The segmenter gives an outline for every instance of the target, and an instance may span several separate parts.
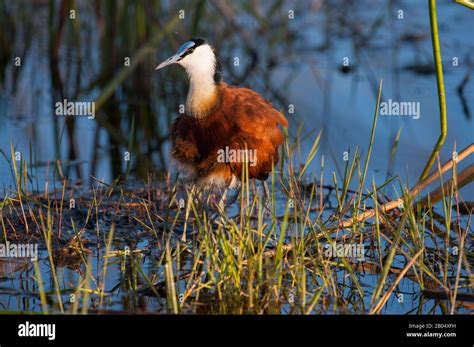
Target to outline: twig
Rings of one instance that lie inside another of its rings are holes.
[[[416,260],[422,253],[424,251],[424,247],[418,251],[410,261],[400,273],[387,291],[376,305],[369,313],[370,314],[378,314],[383,307],[393,291],[398,284],[404,276],[408,270],[412,267]]]
[[[455,162],[451,159],[444,164],[439,171],[435,172],[425,179],[417,184],[410,190],[409,195],[411,197],[415,197],[422,190],[428,186],[433,182],[440,176],[452,168]],[[342,228],[349,228],[355,223],[361,222],[371,217],[375,216],[375,209],[370,209],[358,216],[357,220],[351,219],[344,220],[340,222],[339,227]],[[398,199],[386,203],[380,206],[381,211],[385,213],[398,207],[403,201],[402,199]],[[474,152],[474,144],[471,144],[466,148],[459,153],[456,162],[459,162],[467,157]]]
[[[459,4],[467,7],[471,9],[472,10],[474,10],[474,2],[467,0],[454,0],[455,2]]]
[[[474,180],[474,164],[472,164],[464,170],[458,174],[456,180],[457,180],[456,185],[457,189],[461,188]],[[450,179],[443,184],[443,189],[439,187],[429,195],[429,200],[431,204],[432,204],[440,200],[443,196],[443,191],[447,191],[450,186],[454,183],[454,179]],[[428,205],[428,196],[427,196],[421,200],[419,204],[424,207]]]
[[[439,300],[450,300],[450,293],[444,290],[436,290],[424,289],[423,291],[423,295],[427,298]],[[474,294],[470,293],[459,293],[457,296],[457,302],[465,302],[474,303]]]
[[[409,192],[409,196],[412,197],[416,196],[419,192],[428,186],[441,175],[452,168],[454,164],[453,158],[442,165],[439,171],[435,172],[424,180],[415,185],[415,187]],[[398,200],[391,201],[380,206],[380,208],[383,212],[387,212],[396,208],[402,203],[402,199],[396,199]],[[456,162],[459,162],[467,157],[474,152],[474,144],[471,144],[459,153]],[[357,222],[361,222],[371,217],[375,216],[375,209],[371,209],[358,216]],[[355,222],[353,219],[343,220],[339,225],[339,228],[350,228]],[[263,259],[276,256],[276,248],[265,251],[262,255]],[[282,247],[283,252],[288,253],[294,248],[292,244],[284,244]],[[244,265],[247,265],[246,261]]]

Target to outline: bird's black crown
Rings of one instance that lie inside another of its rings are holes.
[[[194,37],[189,40],[189,41],[193,41],[195,44],[194,48],[195,47],[199,47],[197,46],[203,45],[208,43],[206,39],[202,38]]]

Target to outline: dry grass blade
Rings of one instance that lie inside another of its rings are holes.
[[[474,152],[474,144],[471,144],[462,151],[460,152],[456,161],[452,159],[443,164],[440,171],[436,171],[424,180],[419,183],[412,188],[409,193],[410,197],[414,197],[419,194],[419,192],[425,188],[430,184],[435,181],[438,177],[446,172],[452,168],[454,164],[459,162],[466,158]],[[358,216],[357,220],[351,219],[347,219],[342,221],[339,225],[340,228],[348,228],[352,226],[355,222],[359,223],[375,216],[375,209],[366,210],[366,211]],[[387,212],[400,206],[400,204],[404,202],[400,199],[398,199],[386,203],[378,207],[384,212]]]
[[[423,253],[424,249],[420,249],[414,256],[410,261],[400,273],[387,291],[382,297],[376,305],[370,310],[369,314],[376,314],[380,313],[381,310],[389,298],[395,288],[408,271],[413,265],[419,256]]]

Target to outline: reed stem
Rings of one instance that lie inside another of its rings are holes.
[[[430,23],[433,54],[435,63],[437,84],[440,115],[441,132],[437,142],[425,167],[419,179],[421,181],[426,178],[445,140],[447,133],[447,123],[446,104],[444,82],[440,49],[438,30],[436,8],[436,0],[429,0],[429,5]]]

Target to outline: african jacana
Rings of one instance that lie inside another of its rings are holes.
[[[172,64],[178,64],[184,68],[189,78],[190,84],[186,102],[185,113],[180,115],[174,120],[171,131],[172,141],[171,156],[178,165],[179,172],[199,186],[224,188],[239,185],[242,172],[242,160],[219,160],[219,155],[223,153],[243,153],[253,151],[256,155],[256,161],[248,166],[249,179],[267,180],[269,174],[278,161],[278,147],[284,142],[284,136],[279,126],[287,127],[288,123],[285,117],[266,100],[253,90],[228,85],[222,81],[220,67],[213,50],[205,39],[193,38],[181,45],[175,54],[157,66],[157,70]]]

